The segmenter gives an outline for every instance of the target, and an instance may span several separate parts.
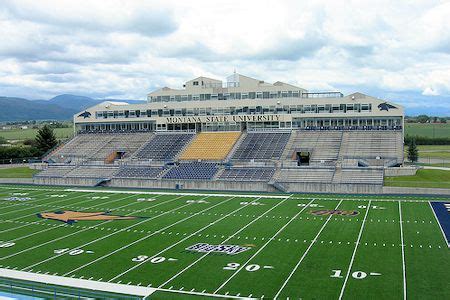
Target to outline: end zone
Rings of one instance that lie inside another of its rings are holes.
[[[429,202],[432,209],[434,215],[438,223],[444,238],[447,242],[447,246],[450,247],[450,202]]]

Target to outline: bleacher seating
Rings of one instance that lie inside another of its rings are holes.
[[[129,157],[140,147],[151,138],[152,134],[148,133],[121,133],[119,134],[112,134],[112,138],[102,147],[98,151],[93,154],[91,158],[94,159],[104,160],[107,156],[113,152],[121,152],[125,153],[125,157]]]
[[[240,132],[201,132],[203,133],[198,133],[194,139],[185,151],[181,155],[180,159],[185,160],[221,160],[225,159],[227,155],[233,147],[240,135]]]
[[[238,159],[242,160],[251,159],[279,159],[283,152],[285,146],[289,139],[290,133],[262,132],[258,133],[248,133],[247,135],[236,150],[231,159]]]
[[[226,169],[219,175],[218,180],[235,181],[269,181],[272,177],[276,169],[270,168],[232,168],[230,169]]]
[[[106,157],[114,151],[120,151],[125,153],[125,156],[130,156],[153,135],[151,133],[97,133],[93,134],[79,134],[77,135],[65,144],[59,147],[47,156],[47,160],[52,160],[58,162],[71,162],[76,163],[91,160],[99,160],[103,161]]]
[[[47,169],[43,170],[34,176],[41,177],[62,177],[75,168],[72,166],[49,166]]]
[[[160,176],[160,174],[166,169],[163,167],[158,167],[136,166],[122,166],[119,170],[114,176],[116,178],[137,178],[154,179]]]
[[[111,178],[115,172],[117,172],[118,168],[116,167],[91,166],[90,166],[80,166],[76,168],[75,168],[69,172],[64,175],[64,177],[83,178]]]
[[[149,141],[142,147],[138,150],[135,156],[136,158],[141,159],[166,160],[171,160],[175,158],[182,151],[186,145],[190,142],[194,135],[185,133],[158,133]]]
[[[214,177],[218,170],[217,164],[213,163],[197,162],[191,162],[187,163],[182,163],[172,168],[166,173],[164,174],[162,178],[167,179],[187,179],[208,180]]]
[[[379,157],[383,159],[397,159],[398,161],[402,161],[403,153],[403,144],[402,133],[398,131],[351,131],[343,133],[343,138],[340,153],[340,158],[374,158]]]
[[[355,168],[353,169],[338,169],[335,174],[333,179],[333,183],[359,184],[379,184],[379,185],[383,184],[383,176],[384,174],[382,169]]]
[[[329,183],[333,180],[334,168],[291,168],[289,169],[281,169],[276,179],[277,181],[282,182],[306,182],[325,183]]]
[[[286,159],[295,159],[295,152],[302,151],[311,151],[310,163],[318,162],[317,163],[323,162],[337,161],[342,138],[342,131],[293,131],[283,156]]]

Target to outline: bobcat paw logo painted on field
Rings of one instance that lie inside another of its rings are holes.
[[[131,216],[127,216],[111,215],[107,212],[84,212],[65,210],[67,211],[45,212],[37,214],[38,217],[45,219],[55,220],[64,222],[68,224],[72,224],[78,221],[97,221],[120,220],[128,220],[135,219],[141,217]]]
[[[311,214],[318,216],[334,215],[349,216],[355,216],[359,214],[359,211],[353,210],[338,210],[322,209],[324,210],[319,210],[311,211]]]

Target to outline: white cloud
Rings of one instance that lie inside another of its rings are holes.
[[[42,1],[3,1],[0,10],[0,89],[4,95],[42,98],[61,93],[71,93],[100,97],[144,98],[150,90],[164,86],[178,86],[195,76],[203,75],[223,78],[236,68],[238,72],[269,81],[283,80],[313,90],[321,89],[353,91],[357,89],[398,93],[407,92],[411,95],[450,95],[450,4],[438,1],[410,1],[406,2],[378,1],[278,1],[212,1],[208,0],[188,1],[110,1],[92,0],[87,2],[71,1]]]

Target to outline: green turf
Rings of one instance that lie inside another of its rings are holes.
[[[388,186],[411,187],[436,188],[450,188],[450,171],[442,170],[438,170],[422,169],[417,171],[416,175],[408,176],[389,177],[385,177],[384,181],[384,185]]]
[[[450,137],[450,123],[446,124],[431,124],[411,123],[405,123],[405,135],[420,136],[440,138],[446,138]]]
[[[39,129],[15,129],[11,130],[1,130],[0,132],[0,136],[1,136],[8,140],[18,140],[20,141],[28,139],[34,139],[38,130]],[[58,139],[65,139],[69,138],[73,136],[73,128],[57,128],[53,129],[55,134]]]
[[[29,167],[17,167],[13,168],[1,168],[0,171],[0,178],[30,178],[35,174],[39,172],[38,170],[27,168]]]
[[[271,298],[275,297],[295,299],[338,299],[341,292],[344,299],[403,299],[403,279],[402,248],[405,253],[407,297],[411,299],[444,299],[450,297],[447,278],[449,259],[449,250],[427,201],[449,199],[444,197],[415,196],[324,195],[298,194],[286,199],[267,194],[244,197],[236,195],[143,194],[132,194],[96,189],[91,192],[69,191],[62,187],[25,187],[2,185],[0,189],[0,240],[15,243],[11,246],[0,248],[0,267],[92,280],[160,288],[150,299],[201,299],[196,293],[204,295],[212,294]],[[93,212],[109,212],[114,215],[137,217],[127,220],[79,221],[71,225],[59,221],[39,218],[36,213],[59,211],[66,210]],[[186,248],[198,243],[239,245],[251,248],[235,255],[186,251]],[[356,216],[313,215],[313,211],[322,209],[356,211]],[[22,202],[6,201],[11,196],[33,198]],[[404,233],[404,248],[401,240],[400,229]],[[404,220],[400,224],[400,211]],[[144,198],[152,201],[137,201]]]

